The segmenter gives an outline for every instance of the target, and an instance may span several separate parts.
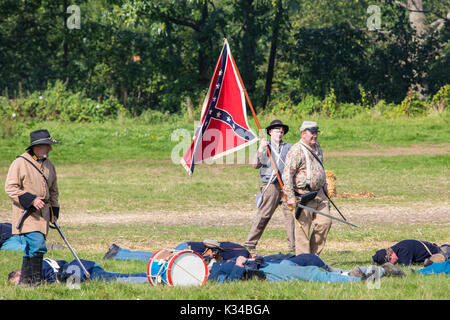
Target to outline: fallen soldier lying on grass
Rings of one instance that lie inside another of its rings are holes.
[[[301,266],[292,261],[296,260],[284,259],[278,255],[268,256],[268,262],[253,254],[248,258],[240,256],[235,259],[218,262],[213,263],[208,277],[208,281],[226,282],[239,280],[260,279],[266,279],[269,281],[277,281],[300,280],[319,282],[354,282],[364,280],[374,273],[380,277],[386,275],[391,270],[378,267],[370,273],[363,273],[369,270],[360,267],[361,276],[352,275],[353,270],[349,272],[328,272],[316,266]],[[71,281],[77,283],[82,282],[87,280],[87,276],[83,273],[76,259],[69,263],[63,260],[54,260],[46,258],[43,262],[42,279],[49,283]],[[114,281],[129,283],[148,283],[147,273],[121,273],[106,271],[93,261],[81,260],[83,265],[90,274],[90,280],[105,281],[109,282]],[[17,285],[20,278],[21,270],[16,270],[8,274],[8,280],[12,283]]]
[[[313,256],[320,260],[321,259],[312,254],[302,254],[287,258],[282,255],[275,255],[264,257],[256,256],[252,253],[249,259],[241,256],[234,260],[217,262],[212,265],[208,279],[220,282],[226,282],[239,280],[256,278],[276,282],[280,281],[299,280],[318,282],[354,282],[369,279],[372,275],[379,278],[388,275],[404,277],[404,273],[389,263],[384,264],[382,267],[373,266],[365,267],[357,267],[352,270],[343,270],[329,267],[324,261],[322,267],[317,266],[318,261],[311,265],[300,265],[295,262],[303,263],[308,260],[314,262]]]
[[[436,244],[425,241],[415,240],[410,239],[401,241],[394,245],[386,249],[378,250],[372,257],[374,263],[383,264],[389,262],[395,265],[397,263],[404,266],[408,266],[412,264],[423,264],[426,266],[430,265],[435,262],[443,262],[449,259],[450,255],[450,245],[446,244],[440,246]]]
[[[383,267],[358,267],[350,271],[338,271],[328,272],[316,266],[300,266],[292,261],[298,260],[298,256],[294,259],[283,259],[282,255],[266,256],[267,262],[265,262],[259,257],[252,254],[250,258],[240,256],[232,261],[222,261],[213,264],[207,281],[226,282],[240,280],[255,279],[265,279],[269,281],[278,281],[299,280],[323,282],[354,282],[367,279],[374,273],[379,277],[389,275],[402,276],[394,269]],[[69,280],[82,282],[87,280],[76,259],[69,263],[63,260],[56,261],[46,258],[43,263],[42,280],[50,283],[63,282]],[[147,273],[119,273],[106,271],[93,261],[81,260],[84,266],[90,274],[90,280],[109,281],[115,281],[127,283],[148,283]],[[426,275],[443,273],[450,274],[450,260],[440,263],[435,263],[425,268],[418,270],[417,273]],[[8,280],[12,283],[18,285],[21,270],[15,270],[8,275]]]
[[[43,260],[42,271],[42,279],[48,283],[61,282],[65,282],[69,279],[76,282],[86,281],[87,277],[83,272],[77,260],[74,260],[69,263],[63,260],[54,260],[46,258]],[[89,273],[91,280],[110,281],[114,281],[130,283],[148,283],[147,275],[145,272],[139,273],[121,273],[106,271],[96,263],[94,261],[82,260],[81,261],[83,265]],[[17,285],[20,278],[21,270],[16,270],[9,273],[8,280],[12,283]]]
[[[269,278],[273,281],[290,280],[294,279],[315,281],[340,282],[358,281],[362,278],[366,278],[375,273],[380,277],[385,275],[406,276],[403,272],[389,263],[385,263],[382,267],[357,267],[352,270],[344,270],[331,267],[317,256],[313,254],[301,254],[296,256],[292,254],[276,254],[263,257],[252,254],[239,255],[239,250],[224,250],[225,257],[219,257],[217,260],[217,255],[204,257],[205,248],[217,246],[218,241],[210,240],[206,240],[203,242],[184,242],[173,249],[180,250],[190,249],[202,255],[210,266],[210,274],[207,280],[215,280],[220,282],[251,278],[254,275],[259,275],[262,279],[264,274],[270,274]],[[140,260],[147,263],[154,253],[143,251],[134,251],[121,248],[113,243],[103,258],[108,259],[131,260]],[[220,242],[223,247],[225,243],[229,248],[241,246],[237,244],[226,242]],[[236,264],[239,258],[239,263],[244,259],[248,259],[245,264]],[[262,270],[258,270],[262,267],[267,269]]]
[[[213,257],[216,261],[227,260],[240,256],[249,257],[250,253],[245,247],[239,244],[231,242],[218,242],[214,240],[206,240],[202,242],[184,242],[177,245],[173,250],[192,250],[202,256],[208,264]],[[103,259],[130,260],[139,260],[148,262],[154,253],[146,251],[135,251],[122,248],[113,243],[109,248]]]

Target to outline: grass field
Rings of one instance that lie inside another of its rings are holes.
[[[28,135],[31,130],[45,127],[62,143],[54,147],[51,157],[56,166],[60,191],[61,217],[59,222],[69,240],[81,258],[96,261],[107,271],[128,272],[146,272],[146,263],[135,261],[114,261],[101,259],[112,242],[129,249],[152,251],[173,246],[185,241],[201,241],[206,238],[243,243],[255,213],[253,202],[258,189],[258,172],[246,164],[227,164],[197,165],[193,178],[189,177],[181,165],[172,163],[171,152],[180,142],[180,138],[172,139],[174,130],[184,129],[192,135],[194,125],[180,120],[156,126],[125,120],[100,124],[63,124],[54,122],[24,125],[18,135],[0,140],[0,185],[4,184],[10,162],[28,146]],[[375,251],[404,239],[417,239],[440,243],[450,243],[450,214],[449,195],[450,140],[449,117],[445,114],[424,118],[372,119],[361,118],[341,120],[317,119],[321,128],[320,141],[324,150],[326,168],[337,173],[337,195],[335,201],[349,220],[359,225],[357,229],[334,222],[321,258],[332,266],[346,269],[371,264],[371,257]],[[334,284],[294,281],[275,283],[255,281],[220,284],[208,282],[204,287],[183,288],[177,287],[153,287],[148,284],[128,284],[93,282],[81,284],[81,289],[70,289],[64,284],[53,284],[34,289],[20,288],[8,284],[6,278],[9,271],[20,268],[22,252],[0,251],[0,299],[116,299],[263,300],[360,299],[377,300],[448,300],[450,290],[448,275],[423,276],[414,273],[403,279],[382,277],[380,289],[370,288],[366,283]],[[277,210],[258,246],[258,251],[262,255],[287,251],[281,212]],[[10,202],[3,191],[0,195],[0,220],[7,223],[11,217]],[[73,257],[68,249],[50,250],[46,257],[71,261]],[[298,124],[282,118],[292,129],[285,139],[292,143],[298,140]],[[50,231],[47,242],[64,244],[55,231]],[[370,198],[358,196],[362,192],[373,194]],[[260,118],[264,127],[271,119]],[[410,268],[402,268],[408,275]]]

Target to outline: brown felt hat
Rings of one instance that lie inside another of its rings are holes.
[[[289,126],[283,124],[281,120],[273,120],[267,128],[266,126],[266,131],[269,136],[271,136],[270,135],[269,131],[275,128],[283,128],[284,134],[288,134],[287,133],[289,130]]]

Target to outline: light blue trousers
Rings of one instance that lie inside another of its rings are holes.
[[[3,250],[16,250],[20,251],[25,250],[26,245],[25,238],[18,235],[13,235],[3,243],[0,249]]]
[[[142,251],[134,251],[126,249],[120,248],[119,249],[116,255],[113,259],[122,260],[138,260],[148,262],[151,257],[153,254],[152,252]],[[187,242],[183,242],[178,245],[173,249],[178,250],[184,250],[188,249],[188,244]]]

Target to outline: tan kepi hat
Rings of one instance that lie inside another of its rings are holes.
[[[301,126],[300,129],[301,132],[305,130],[308,130],[314,133],[315,132],[319,132],[319,128],[316,122],[312,121],[304,121]]]

